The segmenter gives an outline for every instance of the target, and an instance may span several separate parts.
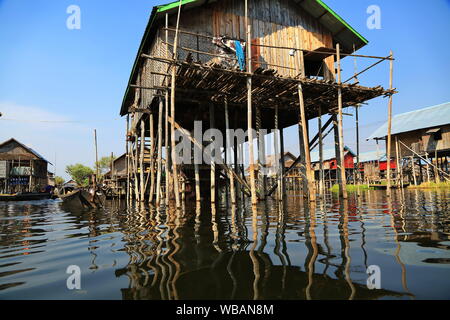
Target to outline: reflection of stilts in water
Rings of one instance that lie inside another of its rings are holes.
[[[166,255],[174,267],[175,268],[174,273],[172,268],[169,269],[171,270],[170,275],[174,276],[169,277],[168,288],[170,283],[171,290],[169,290],[169,294],[171,291],[173,294],[172,299],[178,300],[177,288],[176,287],[176,282],[181,272],[181,267],[178,261],[174,257],[175,254],[180,251],[180,246],[177,241],[180,237],[178,230],[180,227],[180,217],[181,213],[180,210],[177,210],[175,221],[175,226],[172,231],[174,236],[173,237],[170,235],[171,227],[171,223],[168,224],[168,235],[169,241],[167,242],[168,246],[168,251]],[[174,248],[171,253],[172,247]]]
[[[284,292],[286,286],[287,264],[291,265],[290,264],[289,257],[284,255],[284,251],[287,255],[287,250],[283,250],[283,254],[280,250],[280,245],[284,248],[286,247],[286,243],[284,239],[285,233],[285,223],[284,210],[283,206],[281,202],[279,202],[277,208],[278,218],[275,239],[275,243],[274,252],[280,259],[283,269],[282,284],[282,288],[281,292]]]
[[[324,258],[325,267],[323,271],[323,275],[326,275],[328,269],[330,265],[329,260],[331,256],[331,253],[332,249],[329,243],[328,238],[328,219],[325,205],[321,204],[322,217],[323,223],[323,232],[324,242],[327,249],[327,252],[325,260]]]
[[[400,258],[401,246],[399,239],[397,228],[396,229],[394,214],[391,202],[389,201],[388,200],[389,215],[390,213],[391,221],[391,226],[395,234],[395,240],[397,244],[397,248],[395,252],[395,256],[397,261],[401,268],[402,278],[402,286],[405,291],[405,292],[409,293],[412,298],[413,296],[410,292],[407,286],[406,267]],[[405,233],[405,229],[404,210],[405,206],[403,201],[401,201],[399,212],[400,219],[402,220],[402,229],[403,233]]]
[[[314,267],[318,254],[318,249],[316,236],[315,231],[316,218],[315,213],[315,204],[311,202],[311,206],[304,206],[305,217],[307,221],[305,228],[306,243],[310,243],[307,245],[308,249],[312,248],[312,252],[308,252],[308,257],[309,257],[306,270],[308,273],[308,284],[305,290],[307,300],[311,300],[311,295],[310,293],[313,281]]]
[[[361,198],[359,195],[356,199],[357,204],[356,206],[358,213],[358,217],[360,222],[361,234],[361,248],[363,252],[365,269],[366,271],[368,267],[367,260],[368,262],[368,257],[366,249],[365,250],[366,240],[365,235],[366,231],[364,219],[361,208],[362,208]]]
[[[92,238],[93,237],[95,238],[97,235],[97,227],[95,221],[94,213],[92,211],[89,215],[89,236],[88,234],[89,240],[88,245],[88,249],[92,257],[91,264],[90,268],[88,269],[94,270],[98,269],[98,265],[96,265],[95,261],[97,257],[97,255],[94,251],[98,248],[94,245],[98,240]]]
[[[252,217],[252,224],[253,240],[253,244],[250,250],[249,254],[252,261],[253,267],[254,278],[253,287],[253,300],[258,300],[259,298],[259,290],[260,270],[259,262],[256,256],[255,251],[256,248],[258,243],[258,234],[257,217],[258,219],[257,213],[253,212]]]
[[[262,284],[262,291],[264,292],[269,277],[271,273],[271,269],[272,263],[268,255],[264,254],[264,250],[267,243],[267,238],[269,230],[269,225],[268,212],[267,203],[263,203],[264,207],[264,213],[263,213],[261,221],[262,221],[262,226],[261,241],[260,245],[258,249],[258,255],[263,262],[264,264],[264,278]]]
[[[238,234],[237,236],[236,215],[236,211],[237,209],[235,204],[232,204],[231,211],[231,238],[233,239],[233,243],[231,246],[232,253],[228,263],[227,266],[227,270],[229,275],[232,280],[233,286],[232,292],[230,298],[232,301],[235,297],[237,288],[237,280],[232,269],[232,265],[236,252],[235,250],[237,246],[237,242]]]
[[[350,246],[349,241],[348,220],[348,200],[343,198],[340,207],[339,230],[341,245],[341,252],[342,260],[344,267],[344,271],[345,279],[349,286],[351,290],[351,294],[348,300],[353,300],[355,293],[355,288],[351,280],[350,273],[351,258],[349,254],[349,250]]]
[[[162,275],[161,277],[159,289],[161,297],[163,300],[167,299],[166,291],[164,287],[167,277],[166,263],[164,261],[164,257],[163,250],[164,240],[163,235],[165,231],[160,226],[162,223],[161,215],[160,211],[157,211],[156,219],[157,223],[156,228],[158,231],[156,238],[158,239],[158,244],[156,252],[156,264],[160,267]],[[166,211],[166,219],[169,217]]]

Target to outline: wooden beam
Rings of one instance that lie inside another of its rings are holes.
[[[340,45],[338,42],[337,47],[337,70],[338,76],[337,78],[339,87],[338,88],[338,102],[339,112],[338,127],[339,127],[340,163],[339,164],[341,168],[340,172],[341,176],[340,183],[341,181],[340,189],[339,193],[342,198],[347,199],[346,181],[345,167],[344,148],[343,124],[342,103],[341,75],[341,66],[340,49]]]
[[[387,171],[387,196],[390,197],[391,195],[391,164],[390,166],[391,160],[391,148],[392,142],[391,143],[392,114],[392,101],[393,97],[394,96],[390,95],[388,105],[388,117],[387,140],[387,164],[388,162]],[[390,61],[389,86],[391,90],[393,87],[393,60]],[[390,56],[393,57],[393,53],[394,52],[390,51]]]

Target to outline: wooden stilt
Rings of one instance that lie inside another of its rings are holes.
[[[251,25],[248,16],[248,4],[247,0],[245,0],[245,19],[247,34],[246,52],[247,62],[247,72],[250,74],[247,78],[247,116],[248,132],[249,154],[249,167],[250,175],[251,197],[251,201],[252,205],[256,205],[258,201],[256,192],[255,173],[254,149],[253,140],[252,115],[252,79],[251,75],[252,71],[252,54],[251,31]]]
[[[145,197],[145,185],[144,170],[144,166],[145,146],[145,123],[143,119],[141,119],[140,124],[141,129],[140,142],[140,154],[139,161],[140,191],[140,201],[143,202]]]
[[[278,109],[278,105],[275,106],[274,125],[273,139],[274,143],[274,154],[275,152],[274,159],[274,163],[276,170],[276,175],[275,173],[277,184],[278,182],[278,191],[277,193],[279,202],[280,201],[282,201],[281,182],[281,177],[280,162],[281,164],[279,149],[279,125],[278,121],[279,117]]]
[[[347,199],[346,180],[345,167],[344,150],[345,144],[344,146],[343,127],[342,100],[341,77],[341,70],[340,47],[339,42],[336,47],[337,53],[337,64],[338,86],[339,84],[338,91],[338,101],[339,117],[338,121],[339,133],[339,144],[340,160],[339,166],[341,167],[340,174],[341,175],[340,180],[341,184],[339,193],[342,198]]]
[[[313,172],[311,166],[311,160],[309,142],[307,121],[305,110],[303,93],[303,89],[301,83],[299,83],[298,86],[299,103],[300,113],[300,119],[299,124],[302,128],[302,136],[299,137],[299,139],[303,139],[303,151],[301,148],[299,152],[304,152],[305,158],[305,168],[307,187],[303,194],[308,194],[309,201],[316,201],[316,192],[315,188]],[[305,76],[305,71],[303,55],[303,51],[298,51],[298,64],[300,67],[300,74],[303,79]]]
[[[171,179],[171,150],[169,140],[169,114],[170,112],[169,92],[167,89],[165,92],[165,139],[164,137],[165,145],[165,158],[166,156],[165,163],[165,203],[167,207],[170,199],[170,182],[174,180]],[[166,47],[166,58],[169,58],[168,33],[168,29],[167,31],[169,20],[168,14],[166,12],[165,19],[166,29],[165,33]]]
[[[411,161],[412,173],[413,177],[414,185],[417,185],[416,171],[415,166],[415,161],[413,156],[410,157]]]
[[[266,191],[265,166],[265,136],[261,132],[262,125],[261,120],[262,122],[261,115],[261,109],[257,107],[255,108],[256,126],[257,143],[258,155],[258,160],[257,164],[258,170],[257,178],[258,182],[258,187],[261,192],[261,200],[265,199],[266,194],[267,190]]]
[[[335,147],[335,154],[337,163],[336,176],[335,178],[337,183],[339,186],[339,193],[342,198],[341,189],[342,191],[341,170],[341,157],[340,148],[341,150],[339,135],[339,131],[338,118],[337,114],[332,114],[333,126],[334,137]],[[330,176],[330,181],[332,186],[332,177]],[[331,169],[330,171],[330,175],[331,175]]]
[[[154,160],[155,158],[156,142],[154,134],[154,114],[152,111],[149,115],[149,119],[150,141],[151,145],[150,150],[150,173],[149,171],[150,179],[149,204],[150,203],[152,203],[155,191],[155,162]]]
[[[395,138],[395,142],[396,154],[396,168],[397,166],[396,174],[397,186],[398,188],[401,184],[401,169],[400,165],[399,150],[398,140],[396,136]]]
[[[281,155],[280,164],[280,189],[282,201],[286,198],[285,178],[285,170],[286,172],[284,154],[285,154],[284,143],[284,133],[283,128],[279,128],[280,142],[280,151]]]
[[[318,122],[319,136],[319,192],[322,198],[324,198],[325,194],[324,183],[324,176],[323,155],[323,139],[322,118],[322,111],[320,107],[318,108],[319,112]]]
[[[171,72],[171,117],[172,121],[171,126],[171,138],[172,158],[174,190],[175,196],[176,205],[177,209],[181,209],[181,205],[179,189],[179,183],[178,168],[175,150],[176,143],[175,142],[175,123],[176,119],[175,108],[175,101],[176,79],[176,65],[172,63]],[[177,59],[178,38],[178,34],[180,17],[181,11],[182,1],[180,0],[177,19],[176,29],[173,47],[173,59]]]
[[[226,159],[225,163],[228,167],[228,161],[232,162],[228,155],[229,153],[232,149],[232,142],[230,138],[229,129],[229,122],[228,105],[228,101],[226,97],[224,102],[225,114],[225,120],[226,140],[225,155]],[[229,178],[230,184],[231,202],[234,206],[236,203],[236,197],[235,186],[234,175],[230,173]],[[236,150],[235,148],[235,152],[236,154]],[[232,170],[232,168],[229,169]]]
[[[211,205],[215,207],[216,199],[216,175],[215,156],[215,152],[214,149],[211,153],[211,164],[210,169],[211,189]],[[214,118],[215,119],[214,107],[213,103],[210,103],[209,107],[210,119],[210,127],[212,130],[215,126]]]
[[[391,94],[389,98],[388,107],[388,118],[387,141],[387,164],[388,162],[387,171],[387,196],[389,197],[391,194],[391,164],[390,166],[391,160],[391,139],[392,117],[392,103],[393,95]],[[392,91],[393,87],[393,59],[391,59],[390,62],[390,74],[389,87]],[[393,53],[394,52],[390,51],[390,58],[393,58]]]
[[[163,113],[164,105],[163,100],[161,97],[159,101],[158,120],[158,138],[157,157],[157,161],[156,194],[156,206],[159,207],[160,205],[161,192],[161,188],[162,154],[162,125]]]
[[[129,205],[130,203],[131,197],[130,187],[131,189],[130,182],[130,153],[129,146],[130,148],[130,143],[128,135],[129,133],[129,114],[127,114],[126,134],[126,159],[127,167],[126,165],[127,179],[126,195],[127,199]]]

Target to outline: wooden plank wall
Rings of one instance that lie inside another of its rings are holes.
[[[333,42],[331,34],[297,5],[288,0],[249,0],[249,17],[251,21],[253,43],[275,46],[292,47],[313,50],[323,47],[333,48]],[[180,22],[180,28],[194,32],[215,36],[225,35],[235,38],[245,40],[246,36],[244,10],[244,0],[225,0],[187,11],[183,12]],[[279,74],[287,76],[296,76],[295,70],[297,66],[297,59],[289,55],[289,50],[283,49],[259,47],[252,52],[253,58],[258,60],[257,66],[267,67],[268,64],[288,67],[292,69],[272,67],[271,68],[277,70]],[[197,42],[194,36],[182,35],[180,39],[181,46],[196,49]],[[209,39],[199,38],[199,49],[203,51],[216,52],[216,48]],[[328,67],[332,71],[334,61],[333,56],[325,60]],[[213,60],[210,56],[200,55],[200,61],[205,62]],[[171,16],[170,25],[175,26],[176,16]],[[181,50],[180,59],[187,53]],[[169,40],[173,43],[173,33]]]

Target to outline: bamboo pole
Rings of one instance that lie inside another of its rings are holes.
[[[274,159],[274,163],[276,170],[275,169],[276,172],[275,177],[276,175],[276,180],[278,183],[278,193],[277,191],[279,201],[282,201],[281,184],[280,162],[279,145],[279,126],[278,122],[279,114],[278,105],[275,106],[274,123],[274,132],[273,136],[274,142],[274,153],[275,151]]]
[[[261,109],[257,107],[255,108],[256,114],[256,130],[257,138],[258,160],[258,184],[261,191],[261,199],[265,199],[267,190],[266,191],[265,167],[265,136],[261,132],[262,123],[261,114]]]
[[[303,140],[303,150],[300,149],[300,152],[303,151],[305,155],[306,178],[307,182],[307,190],[303,190],[305,196],[307,191],[309,201],[313,202],[316,201],[316,193],[313,174],[311,166],[311,160],[309,143],[308,130],[307,120],[305,110],[304,100],[303,93],[303,89],[301,83],[298,83],[299,106],[300,110],[300,122],[299,124],[302,128],[302,136],[298,137]],[[305,76],[305,68],[304,63],[303,52],[299,50],[298,55],[298,65],[300,69],[299,71],[297,67],[297,71],[301,76],[303,79]],[[302,144],[300,142],[300,147]]]
[[[157,157],[157,161],[156,194],[156,206],[159,207],[160,205],[161,191],[161,187],[162,155],[162,127],[163,111],[164,107],[163,100],[161,97],[159,101],[158,120],[158,138]]]
[[[143,119],[141,119],[140,124],[141,129],[140,142],[140,152],[139,165],[140,175],[139,173],[140,179],[140,201],[143,202],[145,197],[145,185],[144,170],[144,166],[145,146],[145,123]]]
[[[340,159],[339,164],[341,168],[340,172],[341,178],[340,180],[341,184],[339,189],[339,193],[342,198],[347,199],[346,180],[345,167],[344,148],[343,125],[342,102],[341,76],[341,69],[340,46],[339,42],[336,47],[337,51],[337,63],[338,85],[339,85],[338,90],[338,99],[339,117],[338,121],[339,133],[339,143]]]
[[[387,170],[387,196],[390,197],[391,195],[391,143],[392,143],[391,139],[392,117],[392,103],[393,95],[391,94],[389,98],[388,107],[388,119],[387,142],[387,165],[388,163]],[[390,60],[390,72],[389,87],[392,91],[393,87],[393,60]],[[393,58],[393,53],[391,50],[390,53],[391,58]]]
[[[154,159],[156,147],[155,141],[154,130],[154,114],[152,111],[149,115],[149,120],[150,140],[151,144],[150,155],[150,173],[149,171],[150,179],[150,186],[149,203],[152,203],[155,191],[155,163]]]
[[[177,209],[181,209],[181,206],[179,190],[179,182],[177,161],[175,151],[175,145],[176,147],[175,138],[175,126],[174,122],[176,118],[175,109],[175,99],[176,77],[176,65],[173,63],[171,71],[171,116],[172,120],[171,127],[171,141],[173,168],[173,175],[174,189],[176,204]],[[182,0],[180,0],[178,10],[177,20],[176,27],[173,50],[173,59],[177,59],[178,37],[178,33],[182,2]]]
[[[195,176],[195,184],[196,198],[196,202],[199,203],[200,203],[201,199],[200,180],[199,167],[199,164],[196,163],[194,164]]]
[[[415,166],[414,157],[412,156],[410,157],[411,161],[412,173],[413,177],[414,185],[417,185],[416,171]]]
[[[396,169],[397,177],[396,176],[397,183],[397,187],[401,185],[401,175],[400,170],[401,170],[400,166],[399,149],[398,139],[399,138],[395,137],[395,141],[396,155],[396,161],[397,171]]]
[[[226,143],[225,154],[226,160],[225,164],[228,166],[227,160],[228,160],[227,154],[232,148],[231,139],[229,131],[229,121],[228,104],[228,100],[226,97],[224,101],[225,115],[225,121],[226,139]],[[236,196],[235,185],[234,176],[235,175],[231,174],[229,175],[230,185],[231,201],[234,206],[236,203]],[[232,170],[232,168],[229,169]]]
[[[324,195],[325,190],[324,181],[324,176],[323,155],[323,140],[322,119],[322,112],[321,107],[318,108],[319,112],[318,122],[319,136],[319,171],[320,169],[319,176],[319,191],[322,198],[323,200],[325,197],[325,193]]]
[[[280,142],[280,151],[281,155],[280,164],[280,188],[281,196],[282,200],[285,199],[286,188],[285,187],[285,161],[284,157],[285,153],[284,146],[284,135],[283,128],[279,128]]]
[[[252,76],[251,78],[252,69],[251,54],[252,56],[251,46],[252,48],[251,39],[251,24],[249,23],[248,12],[248,2],[249,1],[245,0],[245,20],[247,31],[247,70],[250,75],[247,78],[247,116],[248,132],[249,154],[249,163],[251,194],[251,201],[252,205],[256,205],[258,201],[257,197],[255,179],[255,172],[254,149],[253,141],[252,118]]]
[[[126,158],[127,164],[126,168],[127,176],[127,184],[126,195],[128,203],[129,204],[130,204],[131,198],[130,199],[131,194],[130,189],[131,188],[130,183],[130,156],[129,149],[130,143],[128,138],[129,126],[129,114],[127,114],[126,134]]]
[[[99,175],[99,170],[98,153],[97,135],[97,132],[95,128],[94,130],[94,136],[95,152],[96,166],[95,164],[96,170],[96,176],[95,181],[96,183]]]
[[[171,175],[170,171],[171,161],[171,153],[169,139],[169,92],[167,89],[165,92],[165,139],[164,137],[165,143],[165,155],[166,159],[165,164],[165,203],[167,207],[170,199],[170,189],[169,187],[171,179],[170,175]],[[168,27],[169,20],[167,12],[165,18],[166,28]],[[166,44],[166,57],[169,58],[169,49]],[[166,30],[165,35],[167,43],[168,41],[168,31]]]
[[[210,156],[211,158],[210,176],[211,182],[211,206],[215,208],[216,196],[216,177],[215,154],[215,150],[213,149]],[[214,120],[215,115],[214,112],[214,104],[210,102],[209,106],[210,120],[210,129],[213,129],[215,125]],[[216,143],[214,142],[212,141],[212,143]]]

